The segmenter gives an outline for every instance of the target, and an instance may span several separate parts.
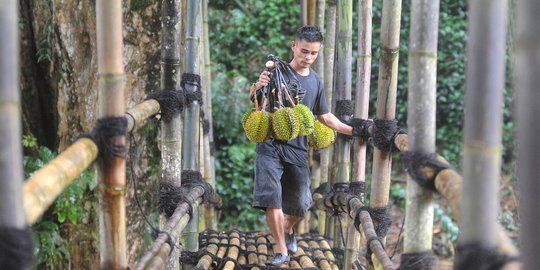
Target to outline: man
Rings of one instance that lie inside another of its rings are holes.
[[[306,136],[300,136],[292,140],[286,141],[270,139],[258,144],[256,148],[257,155],[256,162],[253,207],[266,210],[266,220],[275,242],[274,252],[275,256],[267,261],[268,265],[276,266],[289,261],[289,252],[296,253],[297,245],[293,227],[304,217],[312,202],[310,187],[310,174],[308,166],[308,140]],[[352,135],[352,127],[343,123],[329,111],[321,79],[311,66],[317,58],[323,38],[319,28],[315,26],[303,26],[297,30],[295,39],[291,45],[293,57],[289,64],[291,69],[288,75],[288,89],[296,94],[303,93],[301,102],[308,107],[319,120],[327,126],[343,134]],[[252,85],[252,93],[266,86],[270,81],[271,72],[263,71],[260,75],[257,82]],[[256,95],[260,96],[259,90]]]

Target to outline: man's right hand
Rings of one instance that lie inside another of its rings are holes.
[[[266,86],[270,83],[270,76],[272,76],[272,73],[268,71],[264,70],[266,71],[262,71],[257,81],[253,84],[255,87],[254,91],[255,90],[257,90]]]

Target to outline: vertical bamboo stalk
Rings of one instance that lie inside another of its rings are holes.
[[[355,114],[355,118],[368,119],[370,89],[371,66],[372,48],[372,0],[359,0],[358,35],[358,48],[357,71]],[[366,164],[366,142],[358,140],[356,144],[353,145],[353,152],[355,157],[353,161],[353,179],[356,181],[365,182]]]
[[[324,55],[324,70],[325,77],[324,84],[325,92],[330,109],[332,108],[333,100],[332,96],[333,92],[333,80],[335,48],[336,32],[337,2],[336,0],[327,0],[327,16],[325,16],[325,28],[326,32],[323,49]],[[321,150],[321,183],[329,182],[330,170],[329,172],[330,159],[333,147],[334,146]],[[320,218],[321,220],[319,228],[320,234],[324,234],[327,238],[333,239],[332,220],[330,216],[327,217],[325,212],[320,212]]]
[[[205,136],[204,145],[204,154],[206,158],[205,167],[207,180],[214,189],[215,187],[215,172],[214,168],[215,160],[212,152],[212,146],[214,142],[213,137],[212,97],[211,82],[211,74],[210,43],[208,32],[209,27],[208,20],[208,0],[203,0],[202,9],[203,27],[204,71],[202,80],[202,89],[205,105],[206,118],[209,124],[209,128],[208,132]],[[207,207],[207,225],[212,229],[217,230],[217,218],[215,214],[214,208],[210,206],[211,207]]]
[[[180,91],[180,31],[182,22],[179,16],[181,8],[181,0],[163,0],[161,9],[162,31],[161,58],[161,89]],[[161,151],[162,181],[167,181],[176,186],[181,186],[181,162],[182,140],[182,116],[179,114],[167,119],[162,119],[161,124]],[[174,249],[169,257],[165,269],[178,269],[180,253],[179,249]],[[162,215],[160,219],[160,226],[164,226],[168,219]],[[172,239],[176,242],[180,239]]]
[[[182,149],[182,169],[199,171],[199,148],[200,138],[199,134],[200,116],[200,105],[199,101],[195,100],[185,106],[184,113],[183,146]],[[185,33],[186,42],[185,69],[185,73],[190,74],[197,74],[199,70],[199,63],[200,27],[199,13],[200,11],[200,4],[198,0],[187,0],[187,13]],[[193,208],[193,217],[188,225],[183,237],[186,243],[185,247],[187,251],[198,251],[198,208]],[[186,84],[184,90],[186,94],[193,93],[197,90],[197,86]],[[183,265],[183,269],[191,269],[192,266]]]
[[[461,232],[459,239],[459,244],[476,243],[487,246],[494,246],[496,231],[498,207],[497,197],[501,160],[503,87],[504,87],[506,15],[507,8],[506,0],[495,0],[491,1],[469,1],[469,35],[467,53],[465,112],[462,167],[464,175],[460,224]]]
[[[398,62],[400,29],[401,11],[401,0],[384,0],[382,10],[382,18],[380,39],[381,49],[381,53],[379,63],[379,68],[377,98],[376,117],[380,119],[386,119],[390,120],[395,118],[396,103],[397,85]],[[391,153],[383,152],[375,147],[373,158],[371,193],[370,208],[386,208],[388,203],[391,175]]]
[[[320,28],[323,33],[325,33],[324,26],[325,10],[326,0],[317,0],[316,25]],[[323,151],[320,150],[319,149],[320,157],[320,161],[314,164],[314,166],[312,169],[313,172],[317,171],[318,173],[312,175],[317,177],[312,177],[312,188],[318,187],[321,183],[321,175],[320,170],[322,162],[323,157]],[[318,58],[313,67],[314,69],[319,75],[324,84],[325,79],[324,74],[324,49],[319,51]],[[314,229],[318,226],[319,230],[324,222],[325,218],[321,218],[322,211],[317,211],[318,220],[314,218],[310,215],[307,231]],[[327,155],[327,151],[324,151],[326,154],[326,160],[328,159]]]
[[[521,197],[519,206],[520,210],[521,228],[520,232],[521,256],[523,263],[523,269],[533,269],[540,264],[540,235],[538,231],[540,224],[540,202],[537,198],[540,185],[538,178],[538,164],[540,164],[540,147],[537,142],[540,129],[540,94],[538,87],[540,83],[540,61],[538,57],[540,50],[540,34],[537,30],[540,25],[540,18],[537,14],[540,10],[540,2],[533,0],[523,0],[517,2],[517,38],[516,42],[517,52],[516,58],[517,90],[517,106],[515,106],[517,115],[518,168],[519,189]]]
[[[355,116],[357,118],[364,119],[368,118],[370,88],[371,62],[372,25],[372,0],[358,0],[359,15],[358,22],[358,48],[356,93]],[[353,147],[353,161],[352,172],[353,176],[352,181],[356,181],[365,183],[366,159],[366,142],[357,140]],[[345,255],[345,269],[352,269],[359,250],[360,235],[354,226],[349,226],[347,236],[347,246],[349,249]]]
[[[109,117],[123,117],[125,112],[124,95],[123,41],[122,28],[122,1],[109,1],[99,0],[96,5],[98,68],[99,94],[97,119]],[[100,217],[101,269],[123,269],[127,268],[126,251],[125,190],[125,158],[106,153],[100,161],[101,195],[100,203],[101,207]],[[124,134],[110,139],[114,144],[125,145],[126,139]]]
[[[411,24],[410,28],[408,108],[409,150],[414,152],[435,153],[435,126],[436,92],[437,39],[439,6],[439,0],[413,0],[411,10]],[[433,192],[421,187],[409,176],[407,180],[407,195],[404,243],[404,253],[426,252],[432,250],[433,218]]]
[[[2,123],[0,130],[0,148],[2,152],[0,156],[0,205],[0,228],[22,229],[26,228],[26,223],[25,212],[23,206],[23,168],[22,161],[20,105],[19,82],[19,63],[18,14],[17,1],[4,1],[0,6],[0,51],[0,123]]]
[[[307,24],[311,25],[315,25],[316,24],[317,14],[317,0],[308,0],[307,3],[307,9],[308,13],[307,20]]]
[[[301,24],[303,25],[307,25],[308,23],[308,0],[301,0],[300,7],[300,14]]]
[[[337,101],[351,101],[352,68],[351,70],[352,59],[352,0],[338,1],[337,31],[336,36],[337,40],[336,45],[336,73],[334,94]],[[336,141],[334,154],[337,162],[337,166],[336,177],[332,184],[340,182],[349,182],[350,176],[350,150],[351,144],[349,140],[339,136]],[[334,247],[340,248],[344,248],[345,243],[338,241],[336,236],[344,233],[341,227],[340,221],[334,221]],[[341,119],[348,120],[351,115],[338,115]],[[345,223],[347,219],[346,215],[342,215]]]

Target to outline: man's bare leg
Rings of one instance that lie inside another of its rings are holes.
[[[281,253],[285,255],[288,255],[287,247],[286,247],[284,235],[285,219],[283,214],[282,209],[276,208],[266,208],[266,220],[276,244],[276,248],[275,253]]]
[[[285,219],[284,227],[285,233],[290,234],[294,233],[293,232],[293,227],[303,219],[303,217],[302,217],[287,215]]]

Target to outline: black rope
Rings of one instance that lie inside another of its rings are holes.
[[[106,117],[98,119],[95,127],[89,133],[81,135],[80,137],[86,137],[91,139],[98,147],[98,157],[102,158],[110,156],[125,158],[127,147],[123,144],[118,144],[113,141],[113,137],[120,136],[126,136],[127,132],[127,119],[124,115],[120,117]]]
[[[376,222],[375,229],[376,233],[379,237],[383,237],[386,236],[388,230],[391,225],[392,221],[391,217],[387,214],[387,208],[371,208],[367,207],[369,208],[365,208],[369,213],[372,218],[372,220]]]
[[[188,214],[191,220],[193,216],[193,207],[192,203],[190,199],[187,195],[189,191],[185,189],[180,186],[174,184],[170,181],[166,180],[161,180],[160,185],[158,207],[159,212],[165,214],[167,218],[170,218],[180,203],[186,203],[188,207]]]
[[[358,195],[365,194],[366,190],[365,189],[365,182],[358,181],[354,181],[349,183],[349,188],[348,193],[352,195]]]
[[[171,120],[176,116],[180,114],[183,110],[185,99],[183,94],[181,90],[156,90],[158,91],[153,91],[144,99],[146,100],[150,99],[154,99],[160,104],[161,118],[167,122]]]
[[[405,214],[402,219],[402,223],[401,224],[400,229],[396,243],[392,254],[389,258],[392,259],[395,255],[399,247],[401,240],[401,236],[403,231],[405,220]]]
[[[0,227],[0,269],[12,269],[19,270],[26,269],[33,265],[34,260],[33,251],[33,241],[31,227],[20,228],[6,227]]]
[[[347,122],[348,126],[349,125],[353,128],[352,132],[352,136],[355,137],[359,137],[362,141],[366,142],[369,140],[370,136],[369,129],[375,123],[371,120],[368,120],[356,118],[354,118]]]
[[[437,258],[432,251],[427,251],[423,252],[405,253],[401,255],[401,263],[398,270],[430,270],[435,268],[437,260]],[[457,269],[463,269],[461,268],[454,268]],[[477,269],[479,268],[474,268]]]
[[[373,142],[375,146],[382,151],[387,152],[392,152],[398,148],[394,145],[394,140],[397,135],[405,133],[404,131],[399,128],[397,124],[397,120],[375,119],[373,129]]]
[[[493,247],[478,243],[470,243],[468,244],[462,244],[457,246],[455,264],[454,268],[462,270],[495,270],[502,269],[505,264],[517,260],[518,258],[509,256],[498,251],[497,247],[493,246]]]
[[[424,188],[437,192],[435,185],[435,179],[438,173],[443,170],[451,167],[450,165],[441,161],[437,160],[437,154],[433,153],[416,152],[408,151],[403,153],[403,165],[405,169],[409,174],[418,184]],[[428,167],[433,169],[433,175],[430,177],[427,176],[422,169],[424,167]]]
[[[150,222],[148,218],[145,214],[142,207],[138,197],[138,190],[137,181],[135,181],[135,172],[133,166],[134,162],[133,157],[139,157],[138,145],[132,132],[130,132],[130,157],[129,161],[130,173],[130,179],[132,183],[134,190],[134,196],[136,203],[137,207],[139,211],[146,223],[151,229],[153,238],[156,239],[159,234],[165,234],[167,237],[166,243],[167,242],[171,248],[169,255],[173,252],[174,248],[181,250],[181,242],[179,246],[175,242],[173,238],[168,232],[160,230]]]
[[[352,101],[350,99],[348,100],[337,100],[336,103],[335,115],[343,122],[348,122],[352,116],[354,112]]]
[[[203,101],[201,89],[201,79],[199,75],[198,74],[188,73],[184,73],[182,74],[181,85],[182,89],[184,89],[184,93],[186,101],[187,104],[191,104],[197,101],[199,105],[203,105]],[[187,85],[191,86],[189,91],[186,87]],[[192,86],[193,88],[192,90],[191,88]]]

